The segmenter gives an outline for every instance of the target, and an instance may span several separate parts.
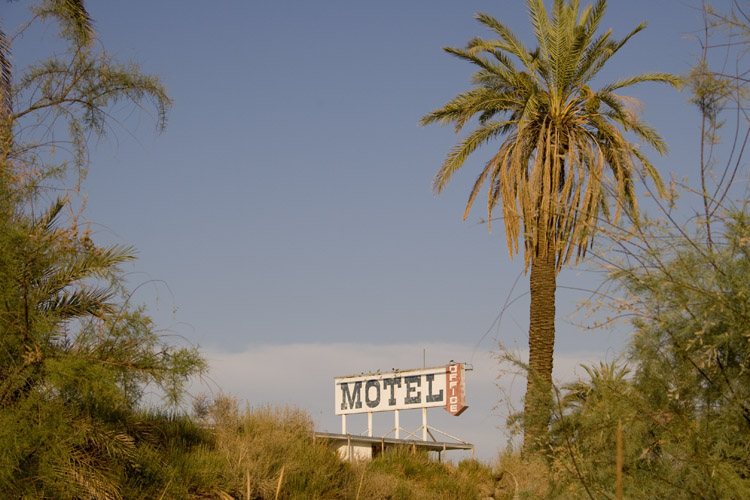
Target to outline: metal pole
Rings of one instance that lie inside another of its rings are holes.
[[[400,424],[399,413],[399,409],[395,409],[397,410],[394,410],[395,418],[395,438],[398,439],[400,438]]]
[[[372,437],[372,412],[368,412],[368,436],[371,437]]]
[[[342,414],[342,429],[341,433],[343,434],[347,434],[346,415],[347,414]]]
[[[427,408],[423,406],[422,411],[422,439],[423,441],[427,441]]]

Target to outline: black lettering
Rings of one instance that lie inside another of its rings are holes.
[[[358,381],[354,383],[353,392],[350,392],[348,383],[341,383],[342,397],[341,410],[353,409],[358,409],[362,407],[361,396],[362,381]],[[348,401],[348,407],[346,406]]]
[[[395,377],[393,378],[387,378],[383,379],[383,389],[387,389],[390,385],[390,397],[388,400],[388,406],[396,406],[395,391],[395,387],[401,387],[402,377]]]
[[[404,402],[406,404],[417,404],[421,402],[421,393],[415,389],[421,386],[421,376],[408,376],[404,378],[406,389],[406,394]],[[411,396],[411,393],[415,393],[415,396]],[[417,387],[413,387],[413,385]]]
[[[380,386],[378,380],[373,379],[367,381],[365,385],[365,397],[366,403],[369,408],[374,408],[378,406],[380,402]],[[375,387],[376,391],[376,397],[373,399],[370,398],[370,389]]]
[[[428,385],[428,394],[426,397],[426,401],[427,403],[443,401],[443,390],[441,389],[438,394],[433,394],[433,384],[435,376],[434,374],[427,374],[426,378]]]

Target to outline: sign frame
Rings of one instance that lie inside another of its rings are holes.
[[[451,363],[446,365],[410,370],[396,370],[386,373],[378,372],[334,378],[335,415],[344,415],[438,407],[443,407],[453,415],[460,415],[467,407],[465,403],[465,363]]]

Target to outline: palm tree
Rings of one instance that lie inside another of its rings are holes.
[[[641,23],[620,41],[613,39],[611,30],[596,35],[606,7],[606,0],[581,8],[578,0],[554,0],[550,17],[542,0],[526,0],[538,47],[531,52],[510,29],[489,14],[477,14],[477,19],[498,37],[494,39],[472,38],[465,49],[447,47],[443,50],[480,67],[473,77],[474,87],[422,118],[421,124],[454,124],[457,133],[476,117],[476,128],[452,148],[432,184],[438,195],[476,149],[496,138],[503,142],[478,175],[464,212],[464,220],[483,185],[488,185],[487,212],[489,222],[498,203],[501,207],[510,257],[519,251],[519,239],[523,239],[525,270],[531,269],[530,281],[529,372],[524,415],[524,450],[532,451],[549,425],[555,325],[556,273],[575,255],[576,262],[585,255],[594,235],[599,212],[610,218],[610,205],[614,199],[616,222],[623,208],[637,212],[634,179],[640,172],[654,181],[660,193],[664,186],[655,168],[625,134],[644,142],[663,155],[667,148],[660,136],[637,116],[638,101],[615,94],[620,89],[648,81],[679,85],[678,77],[663,73],[647,73],[625,78],[593,90],[588,86],[611,57],[647,23]]]

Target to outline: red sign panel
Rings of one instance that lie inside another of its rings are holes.
[[[465,391],[465,371],[463,363],[454,363],[446,366],[446,389],[447,399],[445,409],[454,416],[458,416],[468,408],[465,403],[466,402]]]

